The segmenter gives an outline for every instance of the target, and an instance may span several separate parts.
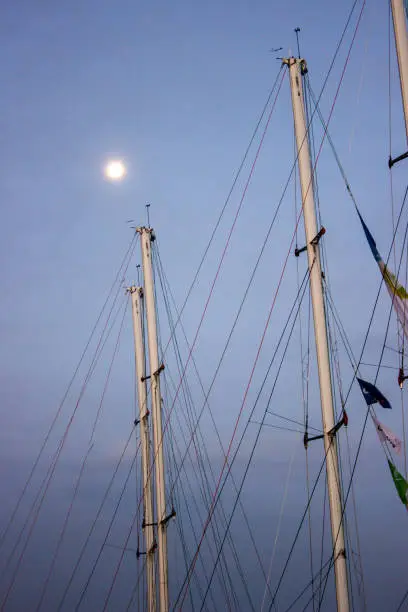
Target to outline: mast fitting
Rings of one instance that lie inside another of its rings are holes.
[[[407,158],[408,158],[408,151],[400,155],[395,158],[392,158],[390,155],[388,162],[388,167],[391,169],[393,165]]]
[[[171,513],[160,522],[161,526],[166,526],[169,521],[176,516],[176,512],[173,506]]]
[[[348,416],[345,410],[343,410],[343,414],[341,419],[338,422],[331,430],[327,432],[327,435],[334,439],[338,431],[343,425],[347,427],[348,425]],[[305,432],[303,442],[306,450],[308,447],[308,443],[311,441],[322,439],[324,438],[325,434],[322,434],[314,436],[309,436],[306,430]]]
[[[311,245],[316,246],[319,242],[322,236],[326,233],[326,230],[323,226],[318,233],[310,242]],[[297,258],[303,252],[307,250],[307,245],[303,247],[299,249],[300,248],[295,248],[295,249],[294,253]]]

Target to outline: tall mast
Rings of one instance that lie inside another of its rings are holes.
[[[168,612],[169,607],[168,598],[168,570],[167,547],[167,528],[168,518],[166,514],[163,441],[161,406],[160,379],[160,373],[163,369],[163,365],[159,365],[154,284],[151,253],[151,243],[154,238],[154,234],[152,228],[139,227],[142,256],[142,262],[144,278],[144,292],[146,309],[149,355],[153,428],[153,452],[155,472],[158,549],[159,581],[159,590],[160,612]]]
[[[336,437],[333,429],[335,425],[329,356],[320,258],[319,239],[321,233],[318,234],[312,180],[312,170],[307,133],[303,95],[302,76],[306,71],[306,64],[304,60],[291,57],[283,60],[289,67],[291,90],[298,158],[306,239],[315,335],[322,415],[330,512],[337,601],[337,611],[348,612],[349,606],[346,559],[342,513],[342,500]]]
[[[132,286],[128,289],[131,295],[135,350],[136,372],[139,410],[139,420],[142,454],[143,492],[143,498],[144,518],[143,523],[146,561],[147,583],[148,612],[156,612],[156,600],[155,551],[156,545],[154,535],[154,522],[152,488],[152,481],[150,472],[151,458],[149,431],[149,414],[147,400],[145,362],[145,347],[143,329],[143,291],[141,287]]]
[[[406,17],[404,5],[404,0],[391,0],[392,13],[393,19],[395,39],[396,48],[398,60],[399,71],[402,99],[404,112],[407,142],[408,145],[408,39]]]

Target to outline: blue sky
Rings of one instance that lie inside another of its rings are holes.
[[[0,305],[0,379],[2,521],[7,519],[131,237],[129,218],[143,224],[148,201],[165,269],[177,301],[181,305],[279,67],[271,48],[296,49],[293,28],[300,25],[302,54],[307,58],[313,90],[319,92],[352,3],[294,2],[287,6],[277,2],[132,2],[128,0],[49,3],[16,0],[1,10],[0,26],[3,51],[0,61],[2,92],[0,98],[2,239],[1,244],[3,298]],[[329,129],[360,207],[384,257],[392,237],[388,166],[388,3],[374,0],[367,5]],[[209,383],[293,160],[293,130],[288,82],[286,78],[197,346],[196,356],[206,387]],[[359,352],[380,280],[329,148],[325,146],[318,166],[319,183],[332,290],[355,352]],[[372,428],[364,442],[358,479],[358,505],[362,519],[370,609],[383,611],[385,593],[396,603],[408,585],[397,577],[406,551],[404,510],[397,499]],[[229,439],[293,229],[293,190],[291,186],[211,398],[225,445]],[[132,412],[132,342],[129,316],[95,451],[96,476],[87,486],[104,485],[104,467],[111,464],[125,441]],[[184,318],[189,337],[193,337],[250,166],[236,189]],[[296,287],[296,262],[291,258],[250,396],[252,402]],[[299,381],[299,349],[293,345],[277,396],[278,411],[302,419],[299,388],[288,398],[294,370]],[[291,436],[270,431],[263,433],[259,450],[259,469],[250,481],[264,488],[262,465],[270,460],[278,464]],[[393,153],[400,154],[406,147],[394,59],[392,65]],[[304,459],[300,448],[288,508],[288,532],[304,502]],[[366,361],[375,363],[380,352],[390,302],[384,294],[369,343]],[[380,387],[396,408],[386,423],[401,432],[400,399],[394,375],[383,369]],[[129,175],[121,185],[104,182],[101,169],[109,156],[124,157]],[[320,105],[328,116],[351,37],[349,31]],[[64,455],[60,484],[71,482],[78,468],[76,456],[80,444],[74,436]],[[247,504],[263,540],[268,518],[267,508],[277,513],[277,502],[269,491],[260,517],[250,499]],[[100,396],[96,386],[90,391],[76,434],[83,448],[87,440],[83,431]],[[44,535],[33,542],[27,567],[37,568],[39,581],[46,570],[39,568],[52,537],[43,550]],[[62,492],[57,487],[38,528],[41,535],[50,516],[63,516]],[[359,435],[363,406],[359,395],[354,391],[350,432],[354,447]],[[402,200],[406,170],[402,164],[393,171],[396,209]],[[219,468],[219,453],[206,420],[210,453]],[[69,561],[52,583],[57,594]],[[319,423],[317,395],[312,420]],[[271,533],[265,553],[267,559],[274,539]],[[93,514],[84,499],[83,517]],[[15,594],[9,610],[22,604]],[[73,531],[81,528],[81,518],[73,520]],[[387,353],[386,362],[395,365],[395,357]],[[134,268],[126,280],[130,282],[137,276]],[[351,378],[345,365],[345,387]]]

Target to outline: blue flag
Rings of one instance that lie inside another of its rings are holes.
[[[385,398],[375,385],[361,379],[357,378],[359,384],[365,400],[369,406],[378,402],[383,408],[391,409],[391,406],[387,399]]]

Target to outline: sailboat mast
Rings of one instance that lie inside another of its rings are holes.
[[[332,432],[335,425],[329,356],[319,246],[319,236],[317,226],[312,180],[312,170],[306,124],[303,95],[302,76],[307,68],[304,60],[291,57],[283,61],[289,68],[298,160],[306,238],[308,262],[310,274],[310,284],[313,313],[323,426],[328,490],[329,499],[337,602],[337,611],[348,612],[349,608],[346,559],[342,513],[341,481],[339,477],[339,469],[336,436]]]
[[[395,41],[398,61],[401,91],[403,106],[405,121],[407,144],[408,144],[408,36],[405,10],[404,5],[404,0],[391,0],[392,14],[393,18]]]
[[[159,364],[155,298],[151,251],[151,243],[154,238],[154,234],[152,228],[138,228],[140,235],[144,281],[144,293],[146,310],[151,388],[151,395],[153,430],[153,447],[155,470],[157,531],[158,541],[159,589],[160,612],[168,612],[169,607],[168,596],[168,569],[167,546],[167,527],[168,517],[166,517],[163,439],[160,382],[160,376],[163,366]]]
[[[156,591],[154,522],[152,487],[152,480],[150,472],[151,456],[149,430],[149,414],[147,400],[145,363],[145,347],[143,329],[143,288],[132,285],[129,289],[131,296],[135,351],[136,373],[139,411],[139,420],[142,454],[143,494],[143,503],[144,515],[143,524],[146,560],[148,612],[156,612]]]

